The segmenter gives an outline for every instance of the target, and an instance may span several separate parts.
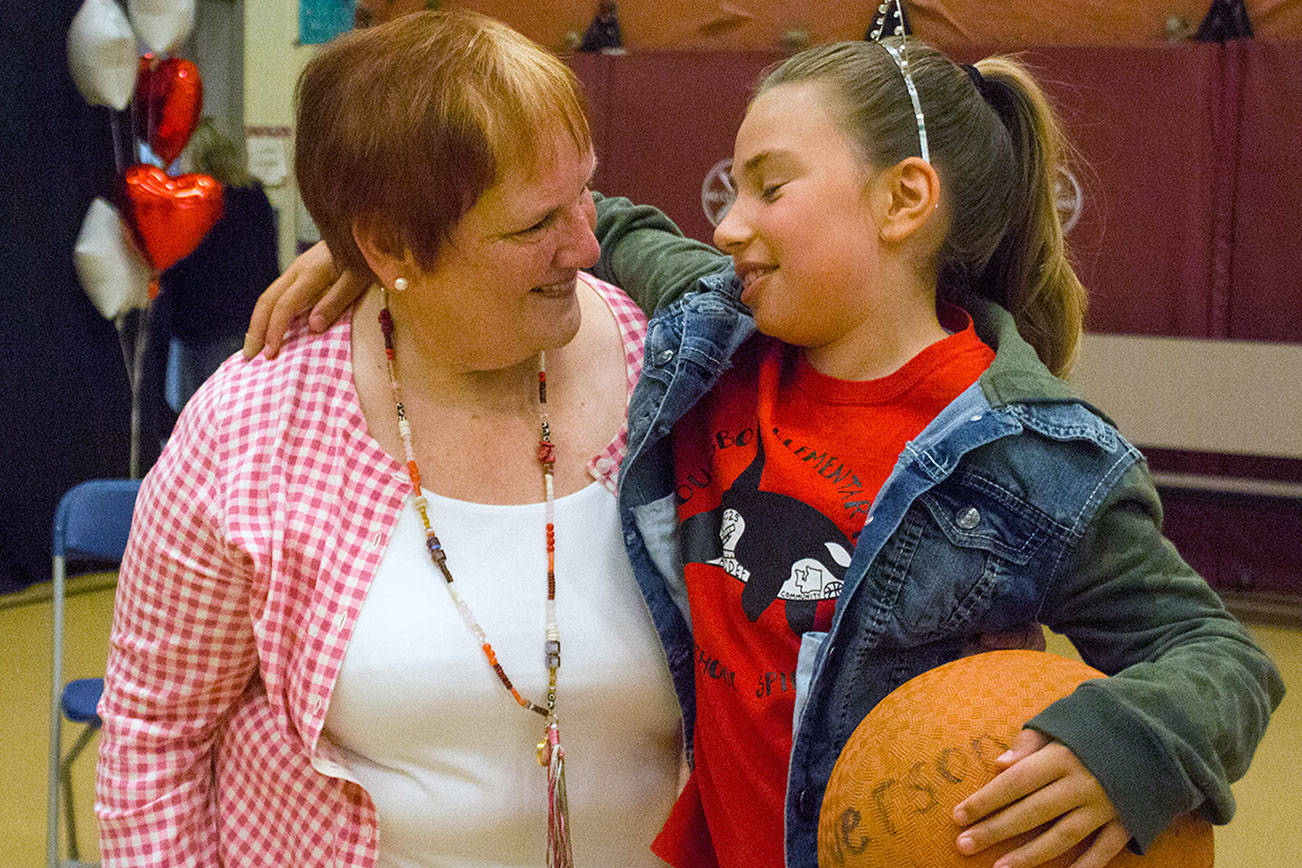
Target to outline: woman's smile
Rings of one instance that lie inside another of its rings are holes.
[[[537,286],[531,290],[532,293],[540,295],[546,298],[569,298],[576,292],[577,282],[577,274],[559,282]]]

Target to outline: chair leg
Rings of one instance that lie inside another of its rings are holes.
[[[52,651],[48,772],[47,819],[47,868],[59,868],[58,815],[59,787],[59,775],[61,756],[61,732],[63,716],[61,699],[63,686],[62,671],[64,589],[65,579],[65,567],[61,544],[56,542],[52,566]],[[61,535],[56,520],[55,539],[60,539]]]
[[[65,824],[68,840],[68,852],[71,859],[79,862],[79,850],[76,829],[75,812],[72,800],[72,787],[70,775],[65,772],[62,778],[63,797],[65,814]]]
[[[50,739],[49,774],[47,805],[47,849],[46,868],[59,868],[60,864],[58,835],[59,819],[58,813],[61,790],[61,771],[62,767],[59,744],[61,713],[57,708],[53,713]]]
[[[97,731],[99,727],[87,726],[79,736],[77,741],[60,763],[60,778],[63,794],[68,842],[68,853],[73,862],[80,862],[73,798],[71,774],[72,765]]]

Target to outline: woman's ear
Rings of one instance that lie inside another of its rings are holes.
[[[398,242],[392,229],[376,218],[363,217],[355,220],[352,227],[353,239],[377,280],[385,287],[392,287],[395,279],[399,277],[411,278],[416,272],[415,262],[409,251]]]
[[[936,215],[940,200],[940,184],[938,174],[932,165],[918,157],[909,157],[878,174],[878,182],[881,186],[878,200],[883,206],[879,221],[879,230],[882,240],[890,242],[903,241],[927,224]]]

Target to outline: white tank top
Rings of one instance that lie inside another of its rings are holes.
[[[348,773],[372,796],[379,818],[379,866],[538,866],[546,863],[546,772],[537,763],[535,747],[543,732],[543,718],[515,704],[457,612],[425,550],[423,528],[410,500],[406,504],[358,618],[328,710],[323,735],[341,750]],[[663,865],[648,849],[676,796],[681,742],[680,717],[661,646],[624,554],[614,496],[597,482],[555,501],[557,616],[562,642],[556,707],[564,749],[573,846],[577,866]],[[546,582],[543,504],[496,506],[455,501],[426,492],[432,524],[444,546],[457,587],[485,631],[509,677],[524,696],[541,703],[545,698],[544,638]]]

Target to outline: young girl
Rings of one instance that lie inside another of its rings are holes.
[[[714,238],[731,260],[669,232],[657,212],[611,199],[599,204],[600,272],[640,299],[682,295],[649,323],[644,373],[631,402],[620,501],[629,556],[664,643],[684,714],[692,776],[656,849],[675,865],[815,866],[818,811],[832,766],[859,721],[886,694],[913,676],[960,656],[976,637],[1035,621],[1068,635],[1086,660],[1114,677],[1087,683],[1031,720],[1000,763],[1007,770],[956,808],[957,850],[968,855],[1038,826],[1046,830],[995,863],[1001,868],[1039,865],[1093,835],[1076,867],[1101,866],[1130,842],[1141,850],[1178,815],[1193,809],[1224,823],[1234,810],[1228,782],[1241,776],[1283,691],[1276,669],[1160,533],[1161,508],[1140,453],[1062,381],[1080,335],[1085,295],[1067,259],[1052,186],[1064,145],[1044,95],[1020,65],[998,57],[964,70],[916,40],[822,46],[795,55],[764,80],[737,135],[733,169],[739,195]]]

